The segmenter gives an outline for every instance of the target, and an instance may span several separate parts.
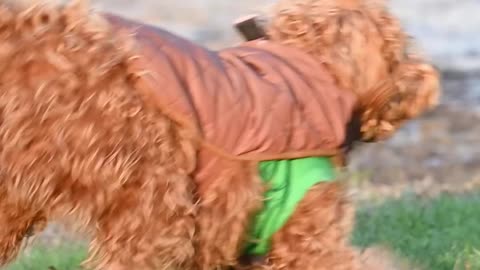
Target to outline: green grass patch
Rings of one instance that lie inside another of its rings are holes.
[[[406,195],[402,198],[397,200],[390,200],[379,205],[361,207],[357,213],[357,222],[353,237],[353,243],[358,246],[365,247],[376,245],[386,245],[399,255],[426,269],[433,270],[480,269],[480,218],[480,193],[460,196],[444,195],[429,200],[421,199],[413,195]]]
[[[81,262],[83,261],[86,256],[86,251],[84,247],[80,245],[63,245],[58,247],[47,247],[37,246],[33,248],[30,251],[23,254],[12,264],[4,268],[6,270],[47,270],[51,269],[62,270],[78,270]]]

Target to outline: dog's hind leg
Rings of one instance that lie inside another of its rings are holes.
[[[325,183],[314,186],[298,206],[292,217],[282,229],[274,235],[272,242],[272,249],[266,260],[266,264],[259,269],[286,270],[351,270],[362,269],[357,265],[359,261],[356,252],[350,247],[348,243],[353,216],[353,212],[344,195],[341,185],[337,183]]]
[[[143,176],[153,179],[169,179],[163,184],[149,184],[147,180],[142,180],[145,192],[140,191],[137,183],[127,184],[108,208],[99,218],[94,239],[92,243],[91,257],[96,259],[95,266],[99,269],[105,270],[156,269],[193,269],[193,257],[194,253],[193,240],[195,229],[194,217],[195,211],[191,198],[190,178],[181,171],[165,171],[164,168],[154,167],[150,168],[146,167]]]
[[[197,190],[200,201],[196,218],[197,223],[196,242],[196,262],[198,267],[203,270],[220,269],[225,269],[229,266],[235,265],[239,254],[246,237],[251,218],[261,206],[263,187],[261,181],[256,175],[256,165],[250,162],[236,161],[215,157],[210,157],[208,152],[201,152],[198,158],[200,162],[207,160],[212,161],[217,170],[211,170],[197,178]]]

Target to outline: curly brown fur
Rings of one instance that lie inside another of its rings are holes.
[[[193,146],[185,137],[184,131],[167,117],[145,105],[134,89],[133,75],[128,72],[129,61],[133,56],[108,30],[98,19],[87,16],[87,12],[78,6],[56,8],[33,4],[24,9],[17,4],[0,3],[0,132],[0,173],[2,177],[0,184],[0,259],[3,264],[14,257],[24,236],[39,218],[53,219],[68,216],[80,223],[93,234],[90,258],[99,269],[145,269],[188,268],[194,254],[193,240],[195,210],[190,175],[195,161]]]
[[[404,122],[433,107],[438,100],[439,84],[438,75],[434,68],[422,60],[409,54],[407,36],[398,21],[386,8],[384,1],[378,0],[283,0],[278,4],[267,28],[269,38],[277,42],[300,48],[316,57],[326,65],[341,87],[354,92],[359,96],[360,102],[358,109],[362,123],[363,140],[370,141],[383,139],[391,135]],[[411,64],[414,60],[418,64]]]
[[[389,100],[384,100],[380,97],[377,99],[371,98],[368,103],[363,104],[364,110],[362,116],[362,123],[361,130],[363,137],[372,140],[379,140],[388,138],[391,135],[404,123],[419,116],[424,112],[426,108],[431,108],[435,106],[439,98],[439,83],[438,74],[432,66],[412,56],[399,64],[393,72],[391,81],[387,81],[384,85],[372,92],[372,96],[378,91],[390,91]],[[388,89],[379,89],[384,86]],[[389,90],[390,89],[395,89],[395,91]]]
[[[0,229],[0,239],[2,239],[2,245],[0,245],[0,261],[9,261],[14,258],[15,253],[17,253],[21,247],[21,244],[25,237],[31,234],[34,234],[35,224],[44,225],[44,214],[40,211],[32,211],[31,207],[24,203],[13,203],[10,201],[1,199],[0,202],[0,210],[2,214],[0,216],[0,224],[4,225],[13,224],[13,226],[5,226]],[[7,195],[4,190],[0,190],[0,198],[5,198]]]
[[[208,181],[199,181],[197,185],[197,191],[201,201],[198,207],[197,221],[198,229],[196,237],[197,243],[196,249],[197,253],[196,261],[199,268],[207,270],[219,268],[223,266],[233,266],[237,264],[237,260],[247,237],[247,229],[249,228],[252,216],[261,206],[262,197],[261,196],[264,190],[261,181],[257,178],[256,163],[233,161],[219,158],[215,160],[224,167],[229,169],[223,171],[220,175],[214,176]],[[199,157],[199,163],[203,159],[202,155],[207,153],[201,153]]]
[[[268,269],[277,270],[286,269],[297,270],[328,270],[332,269],[345,270],[359,269],[355,259],[356,253],[349,245],[349,239],[353,217],[353,209],[346,199],[341,184],[337,183],[320,184],[312,188],[298,206],[295,212],[284,227],[273,237],[272,250],[268,256],[267,260]]]

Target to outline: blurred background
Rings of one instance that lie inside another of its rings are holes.
[[[480,0],[391,0],[389,4],[393,13],[397,15],[420,49],[441,70],[443,79],[443,96],[439,108],[408,124],[389,141],[371,145],[361,145],[353,154],[350,161],[350,180],[353,197],[358,201],[357,225],[352,237],[353,243],[362,248],[377,246],[386,247],[393,257],[381,252],[373,253],[376,258],[388,258],[389,266],[385,269],[415,269],[447,270],[458,269],[480,269],[480,225],[480,193],[476,190],[480,182]],[[231,23],[240,16],[267,11],[274,0],[134,0],[93,0],[92,4],[96,8],[159,26],[213,49],[234,45],[241,41]],[[15,270],[46,269],[48,265],[53,265],[59,270],[75,269],[84,255],[84,249],[75,244],[71,244],[71,238],[65,235],[62,228],[52,226],[43,234],[40,247],[62,245],[62,249],[35,248],[10,268]]]

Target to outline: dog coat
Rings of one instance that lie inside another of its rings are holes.
[[[267,254],[270,249],[271,238],[277,231],[283,227],[295,210],[297,205],[303,198],[311,187],[321,182],[331,181],[335,179],[335,170],[331,159],[327,157],[309,157],[298,159],[286,160],[264,161],[259,164],[259,172],[263,182],[267,185],[268,189],[265,194],[263,209],[258,213],[253,222],[250,234],[250,239],[245,249],[245,255],[250,256],[262,256]]]
[[[197,136],[207,148],[232,159],[258,161],[298,158],[312,156],[322,156],[335,154],[345,138],[346,128],[358,99],[352,92],[338,88],[335,81],[325,68],[322,61],[300,50],[268,41],[254,41],[218,51],[211,51],[164,30],[111,15],[105,15],[114,30],[128,34],[134,39],[135,51],[140,57],[129,66],[135,72],[145,74],[137,83],[137,89],[142,89],[147,101],[179,122],[195,131]]]

